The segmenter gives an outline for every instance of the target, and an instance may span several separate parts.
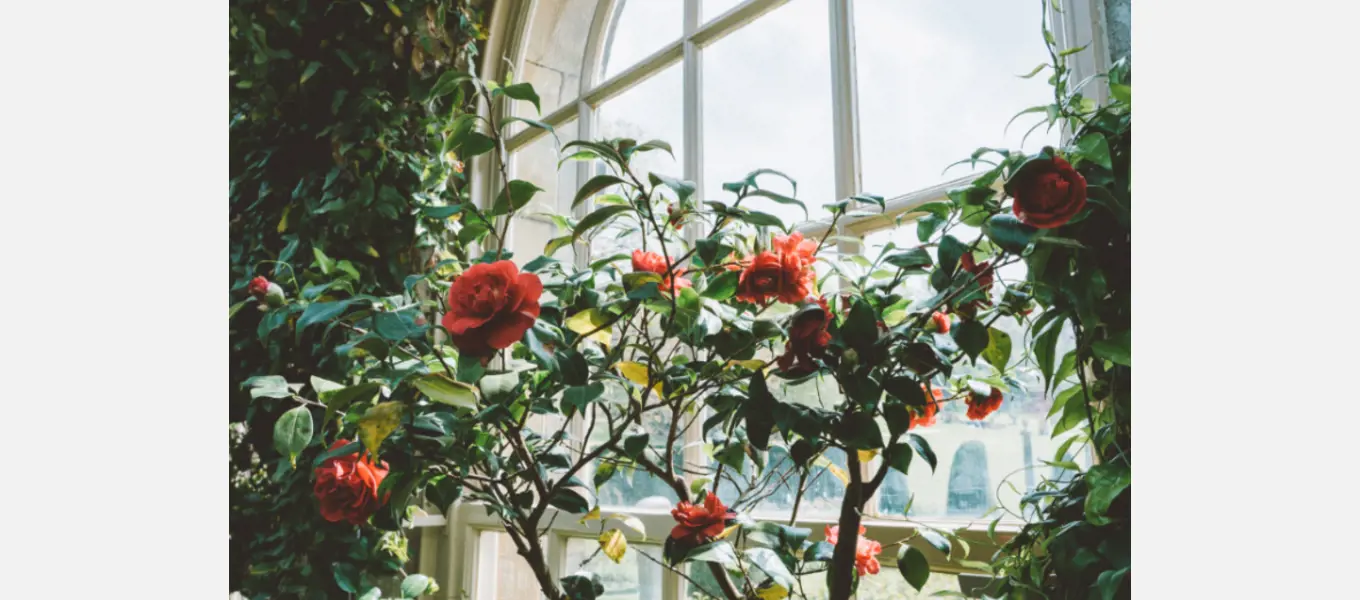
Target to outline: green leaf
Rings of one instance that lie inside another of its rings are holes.
[[[748,548],[743,553],[747,562],[753,564],[778,584],[787,589],[794,589],[796,582],[785,563],[775,551],[768,548]]]
[[[912,449],[908,446],[900,444],[896,444],[889,447],[885,455],[885,459],[889,466],[904,474],[908,474],[908,469],[912,459]]]
[[[588,494],[584,489],[571,486],[564,486],[557,491],[549,501],[550,505],[572,514],[584,514],[590,509],[592,502]]]
[[[782,231],[786,230],[786,226],[780,218],[771,214],[753,210],[739,212],[736,216],[741,220],[755,226],[766,227],[775,227]]]
[[[530,83],[523,82],[501,88],[503,93],[507,96],[514,99],[531,102],[535,107],[537,111],[541,114],[540,99]]]
[[[461,115],[453,120],[450,126],[448,135],[444,141],[442,152],[446,153],[457,149],[466,142],[469,136],[473,131],[477,122],[475,114],[470,113]]]
[[[850,313],[841,327],[841,335],[850,345],[861,351],[870,347],[878,340],[877,316],[871,306],[861,298],[854,298]]]
[[[1129,571],[1129,567],[1125,567],[1117,570],[1108,570],[1101,573],[1098,577],[1096,583],[1093,587],[1097,588],[1100,594],[1100,600],[1114,600],[1117,596],[1124,578]]]
[[[588,232],[600,226],[613,217],[633,210],[632,206],[624,205],[607,205],[599,208],[589,214],[581,220],[574,230],[572,236],[571,241],[575,242]]]
[[[626,181],[616,176],[608,174],[602,174],[594,177],[587,181],[578,191],[573,201],[572,206],[574,208],[579,205],[587,199],[610,187],[615,185],[626,184]]]
[[[288,457],[291,463],[296,467],[296,457],[311,441],[313,434],[313,421],[309,409],[305,406],[298,406],[286,412],[276,421],[274,429],[274,447],[281,454]]]
[[[308,305],[297,322],[297,329],[300,331],[315,323],[331,320],[342,315],[353,301],[352,299],[329,302],[316,302]]]
[[[834,553],[834,545],[824,541],[820,541],[813,544],[804,552],[805,560],[810,561],[828,562],[832,560]]]
[[[426,593],[430,586],[431,582],[428,576],[420,574],[413,574],[406,577],[401,583],[400,590],[402,598],[416,598]]]
[[[1018,218],[1012,214],[1001,213],[992,216],[983,224],[983,229],[989,239],[1005,250],[1020,255],[1032,241],[1037,230],[1035,227],[1020,222]]]
[[[755,189],[747,192],[746,197],[762,197],[773,201],[780,204],[797,206],[803,210],[805,221],[809,218],[807,207],[802,201],[767,190]]]
[[[980,356],[999,371],[1004,371],[1009,361],[1012,351],[1012,341],[1009,334],[993,326],[987,329],[988,340],[986,348],[982,352]]]
[[[318,399],[327,406],[323,424],[323,428],[330,423],[337,412],[343,411],[351,404],[357,400],[368,401],[373,399],[382,389],[382,384],[378,382],[366,382],[332,391],[318,391]]]
[[[954,326],[951,332],[954,340],[970,359],[976,360],[977,356],[989,345],[989,335],[988,328],[975,320],[966,320]]]
[[[317,61],[313,61],[309,63],[300,76],[299,83],[304,83],[316,73],[321,66],[321,63]]]
[[[1108,523],[1109,519],[1104,516],[1113,502],[1131,483],[1131,473],[1128,467],[1120,463],[1103,463],[1091,468],[1086,474],[1086,483],[1088,490],[1084,508],[1087,521],[1099,525]]]
[[[719,301],[726,300],[734,295],[738,286],[740,273],[735,271],[725,271],[709,280],[707,285],[702,294],[703,297]]]
[[[413,381],[415,387],[435,402],[457,407],[461,407],[475,410],[477,406],[476,388],[469,384],[460,382],[449,378],[443,373],[431,373]]]
[[[476,131],[470,131],[467,135],[465,140],[462,144],[462,155],[465,160],[486,153],[497,146],[494,139]]]
[[[436,99],[454,92],[462,82],[473,79],[472,75],[457,71],[450,70],[443,73],[430,90],[426,100],[431,100]]]
[[[912,546],[904,544],[898,553],[897,564],[899,571],[907,582],[914,588],[919,591],[923,588],[930,575],[930,566],[924,554],[918,549]]]
[[[654,185],[664,185],[675,192],[679,201],[683,204],[696,190],[696,184],[691,181],[681,180],[655,173],[649,173],[649,180]]]
[[[1034,337],[1033,348],[1035,359],[1044,377],[1047,389],[1051,389],[1053,385],[1053,376],[1056,364],[1055,363],[1056,345],[1063,327],[1064,319],[1056,318],[1049,326]]]
[[[916,451],[930,466],[932,473],[935,471],[937,464],[936,456],[927,441],[919,435],[909,433],[908,442]]]
[[[934,215],[927,215],[917,220],[917,230],[918,240],[923,243],[929,241],[934,234],[946,222],[945,218],[938,217]]]
[[[289,398],[292,394],[285,377],[274,375],[252,377],[244,382],[241,386],[250,388],[251,398],[256,399],[263,397],[274,398]]]
[[[1103,340],[1096,341],[1091,344],[1092,353],[1097,357],[1125,366],[1131,366],[1131,331],[1127,330]]]
[[[358,597],[358,600],[382,600],[382,590],[378,587],[372,587],[366,592]]]
[[[736,554],[732,546],[726,541],[716,541],[699,546],[693,549],[685,556],[684,561],[695,562],[714,562],[728,568],[737,568],[738,564]]]
[[[511,180],[508,187],[502,190],[498,196],[491,214],[495,216],[504,215],[520,209],[527,205],[536,193],[543,190],[531,182],[520,180]],[[507,189],[510,194],[507,199]]]
[[[353,564],[335,562],[333,565],[333,576],[335,581],[341,590],[352,594],[357,592],[357,587],[359,579],[359,574],[357,569]]]
[[[939,259],[939,266],[949,277],[953,276],[960,260],[964,253],[968,251],[967,246],[952,236],[950,235],[945,235],[940,240],[937,252]]]
[[[929,544],[946,557],[950,555],[952,547],[950,540],[943,535],[933,530],[924,528],[919,528],[918,532],[922,538],[926,540]]]
[[[1034,67],[1029,73],[1022,75],[1017,76],[1024,79],[1028,79],[1039,73],[1043,68],[1050,66],[1046,63],[1042,63]]]
[[[1078,140],[1075,147],[1077,152],[1082,158],[1107,169],[1112,169],[1109,145],[1105,136],[1097,132],[1087,134]]]
[[[916,247],[905,251],[892,254],[884,258],[884,262],[891,265],[905,270],[921,268],[929,268],[933,263],[929,254],[924,248]]]

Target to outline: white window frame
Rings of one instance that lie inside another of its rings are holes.
[[[600,0],[596,6],[583,54],[577,97],[538,119],[554,128],[575,120],[579,140],[598,137],[597,111],[601,105],[678,62],[683,68],[683,128],[682,177],[703,187],[702,49],[781,6],[790,0],[748,0],[703,23],[701,0],[684,0],[682,35],[620,73],[599,82],[601,49],[619,0]],[[421,538],[420,570],[436,577],[441,587],[440,598],[488,599],[487,578],[493,576],[498,551],[494,544],[482,544],[480,532],[503,531],[500,521],[478,505],[459,502],[446,514],[421,517],[415,526],[429,528]],[[810,199],[818,204],[862,193],[853,12],[855,0],[828,0],[830,38],[835,198]],[[1091,50],[1068,57],[1077,81],[1107,69],[1110,63],[1103,4],[1100,0],[1063,0],[1061,13],[1050,8],[1049,18],[1062,49],[1090,44]],[[491,16],[490,35],[481,67],[485,78],[499,80],[505,71],[502,57],[508,57],[516,72],[521,73],[537,0],[497,0]],[[946,199],[947,190],[970,183],[974,174],[887,199],[883,214],[843,219],[838,226],[840,235],[861,239],[875,232],[909,224],[923,214],[912,210],[926,203]],[[988,561],[993,550],[985,520],[915,519],[918,523],[951,530],[967,525],[961,536],[970,542],[971,555],[950,560],[917,538],[911,542],[924,550],[934,573],[960,574],[965,593],[977,582],[967,580],[978,571],[961,566],[960,559]],[[546,553],[555,579],[575,570],[576,565],[564,565],[566,541],[572,537],[594,539],[600,524],[581,525],[576,517],[564,514],[553,520],[546,534]],[[493,152],[473,159],[472,199],[480,206],[487,207],[499,180],[499,167]],[[646,543],[661,543],[675,522],[668,511],[609,506],[604,513],[622,513],[640,518],[648,533]],[[875,498],[866,505],[866,536],[883,541],[904,539],[917,528],[909,523],[881,519]],[[539,128],[526,128],[505,141],[509,155],[548,134]],[[669,570],[663,570],[662,600],[680,600],[686,582]],[[813,528],[813,539],[820,539],[823,525],[834,523],[832,517],[800,518],[798,525]],[[825,234],[830,222],[823,220],[801,224],[796,229],[809,236]],[[593,209],[590,200],[577,207],[558,205],[558,209],[581,219]],[[704,462],[700,444],[689,444],[683,459],[692,465]],[[591,163],[575,162],[573,179],[579,183],[591,177]],[[1003,543],[1019,529],[1015,524],[1002,524],[995,529],[996,540]],[[591,248],[581,243],[575,253],[577,267],[587,266]],[[841,242],[837,251],[846,255],[861,252],[862,243]],[[1096,101],[1105,103],[1107,87],[1093,86]],[[683,232],[691,243],[701,234],[695,225]],[[696,427],[686,432],[686,442],[701,441]],[[890,572],[895,558],[886,553],[879,558]],[[581,425],[578,419],[568,426],[579,438]],[[644,541],[628,531],[630,544]],[[551,221],[525,214],[517,218]]]

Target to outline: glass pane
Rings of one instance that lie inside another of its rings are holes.
[[[683,30],[683,0],[618,0],[602,53],[602,70],[605,80],[625,71],[645,58],[680,38]]]
[[[668,484],[642,469],[619,465],[615,474],[597,491],[600,506],[634,507],[670,510],[678,501],[678,497]],[[649,434],[649,451],[645,454],[657,464],[664,464],[663,456],[666,449],[670,426],[669,415],[658,409],[643,413],[642,424]],[[604,402],[609,402],[611,406],[627,406],[628,402],[625,391],[618,385],[607,382]],[[592,432],[587,444],[592,448],[607,439],[608,433],[603,426],[598,426]],[[683,460],[682,441],[676,443],[672,461],[677,473],[681,473]],[[594,469],[580,477],[584,481],[593,481]],[[602,412],[598,418],[604,419]],[[598,461],[594,467],[598,468]]]
[[[535,10],[525,39],[527,44],[524,62],[518,77],[533,84],[539,97],[543,113],[547,114],[578,97],[585,46],[598,0],[539,0],[535,5]],[[516,110],[522,115],[531,116],[533,112],[532,104],[516,102]]]
[[[478,543],[479,549],[477,583],[475,596],[477,600],[518,600],[537,599],[543,597],[533,572],[523,558],[516,553],[516,548],[507,533],[494,531],[483,531],[479,533]]]
[[[731,202],[735,196],[722,190],[721,183],[739,180],[755,168],[773,168],[797,180],[797,197],[808,205],[813,220],[828,213],[819,206],[834,201],[828,14],[827,3],[819,0],[793,0],[705,49],[703,79],[704,199]],[[742,202],[742,206],[780,216],[787,223],[801,223],[805,215],[797,207],[778,204],[763,197]],[[763,176],[759,184],[780,194],[792,194],[790,186],[776,176]]]
[[[574,119],[555,129],[557,136],[546,134],[514,152],[511,158],[511,177],[528,181],[542,188],[525,207],[519,211],[511,228],[510,248],[517,264],[522,265],[541,255],[548,240],[564,233],[545,215],[569,215],[571,202],[574,196],[576,175],[575,163],[567,163],[558,169],[560,143],[566,143],[577,138],[577,126]],[[573,247],[567,244],[560,249],[554,257],[565,262],[571,262]]]
[[[599,131],[597,138],[630,138],[642,142],[659,139],[671,144],[675,157],[683,156],[683,142],[682,67],[678,64],[666,69],[601,105],[598,111]],[[600,258],[619,253],[628,253],[644,246],[636,220],[618,220],[592,239],[592,256]],[[636,175],[645,181],[648,171],[676,177],[682,176],[682,166],[678,159],[663,151],[650,151],[635,154],[631,164]],[[647,250],[658,251],[654,235],[646,245]],[[660,194],[674,200],[674,194],[664,186]],[[598,163],[597,167],[603,174],[605,166]]]
[[[882,515],[900,515],[910,497],[912,517],[978,518],[998,503],[1015,511],[1020,496],[1032,490],[1045,479],[1058,479],[1066,474],[1040,463],[1054,460],[1057,449],[1071,432],[1052,438],[1051,433],[1059,418],[1047,418],[1055,396],[1067,387],[1060,385],[1055,393],[1045,392],[1042,376],[1032,361],[1020,361],[1029,342],[1029,326],[1011,317],[1002,317],[991,325],[1009,334],[1014,342],[1008,374],[1016,384],[1005,396],[1000,409],[981,422],[967,419],[965,403],[954,401],[941,406],[935,425],[912,431],[927,439],[938,458],[938,468],[933,475],[929,469],[913,468],[906,477],[895,474],[886,479],[875,505]],[[913,223],[899,228],[872,233],[865,237],[865,255],[874,258],[889,240],[902,248],[919,245]],[[1023,262],[1000,268],[994,285],[993,298],[999,295],[1005,281],[1022,281],[1027,274]],[[908,279],[905,295],[920,302],[935,295],[922,275]],[[975,367],[963,362],[955,367],[956,376],[968,374],[987,376],[996,372],[982,360]],[[1056,351],[1060,358],[1076,346],[1070,327],[1060,335]],[[979,229],[960,225],[950,233],[965,243],[978,237]],[[1085,453],[1067,454],[1080,465],[1089,462]],[[1008,512],[1003,518],[1014,519]]]
[[[1052,103],[1052,89],[1046,82],[1050,70],[1029,79],[1018,78],[1049,59],[1040,34],[1041,2],[1006,0],[978,0],[967,2],[943,2],[931,0],[858,0],[854,5],[863,187],[866,192],[892,197],[969,174],[966,164],[941,174],[945,167],[983,146],[1016,148],[1040,114],[1024,115],[1006,130],[1007,121],[1023,108]],[[1023,148],[1032,152],[1059,140],[1057,128],[1047,134],[1042,127],[1029,137]]]
[[[574,573],[582,569],[599,575],[605,591],[599,600],[659,600],[662,596],[662,550],[660,546],[630,543],[620,562],[616,564],[602,553],[597,539],[569,538],[566,545],[566,573]],[[644,553],[655,560],[648,560],[639,553]]]
[[[702,4],[702,20],[705,22],[710,21],[745,1],[743,0],[701,0]]]

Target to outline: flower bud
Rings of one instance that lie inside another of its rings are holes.
[[[277,283],[269,282],[263,299],[271,308],[277,308],[286,304],[286,297],[282,288]]]

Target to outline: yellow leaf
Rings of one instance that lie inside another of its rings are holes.
[[[635,362],[620,362],[615,365],[616,368],[623,377],[639,385],[644,387],[649,383],[648,378],[648,370],[645,365]]]
[[[402,11],[396,6],[394,2],[388,1],[386,4],[389,9],[394,15],[398,17],[402,17],[403,15]]]
[[[620,562],[627,549],[627,541],[622,532],[618,529],[612,529],[599,536],[599,542],[603,553],[617,564]]]
[[[609,515],[609,518],[615,519],[621,521],[627,526],[641,535],[644,542],[646,538],[646,533],[645,526],[641,520],[637,517],[619,513]],[[598,508],[594,511],[598,518]]]
[[[636,384],[640,387],[645,387],[648,382],[648,369],[645,365],[635,362],[620,362],[615,365],[615,367],[623,377]],[[661,383],[659,382],[653,385],[652,390],[658,397],[662,397],[662,390]]]
[[[580,524],[584,524],[589,521],[601,519],[601,513],[600,508],[596,506],[582,518],[579,521]]]
[[[815,466],[824,467],[834,476],[847,486],[851,483],[847,472],[843,469],[829,460],[824,456],[819,456],[814,463]]]
[[[873,460],[878,454],[878,450],[859,450],[858,452],[861,463],[867,463]]]
[[[766,362],[754,359],[747,360],[730,360],[726,363],[725,367],[740,366],[752,371],[757,371],[764,367],[767,363]]]
[[[610,343],[612,332],[612,326],[594,331],[608,322],[609,318],[600,310],[594,308],[579,312],[564,321],[564,325],[569,329],[581,335],[591,334],[586,338],[592,340],[607,348]]]
[[[359,421],[360,437],[363,444],[368,450],[373,458],[377,460],[378,450],[383,440],[396,430],[400,422],[403,407],[400,402],[391,401],[377,404],[369,409]]]
[[[720,540],[724,539],[740,528],[740,524],[735,524],[724,529],[721,533],[714,537],[715,540]]]
[[[782,586],[772,581],[768,581],[761,588],[757,590],[757,596],[764,600],[781,600],[789,596],[789,591]]]
[[[286,233],[288,226],[288,220],[291,209],[293,205],[289,204],[284,210],[277,227],[277,233]]]

